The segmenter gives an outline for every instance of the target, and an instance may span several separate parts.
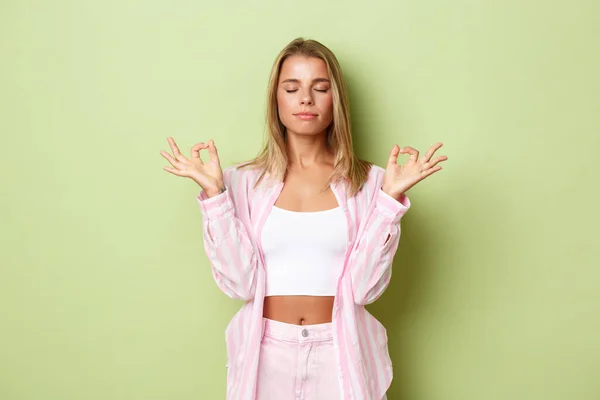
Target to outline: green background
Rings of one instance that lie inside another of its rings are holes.
[[[360,156],[383,166],[394,143],[424,150],[437,141],[445,142],[446,168],[409,191],[413,205],[403,221],[403,233],[389,290],[369,310],[387,326],[395,374],[389,400],[591,400],[600,398],[600,274],[597,151],[600,140],[600,4],[596,1],[308,1],[216,2],[180,1],[4,1],[0,2],[0,130],[2,137],[0,291],[0,399],[5,400],[82,400],[223,399],[225,391],[225,327],[240,304],[224,296],[214,284],[202,245],[201,218],[195,198],[199,188],[192,182],[166,173],[159,151],[167,148],[166,136],[173,136],[185,151],[194,143],[214,138],[225,166],[255,156],[263,139],[266,85],[272,62],[280,49],[297,35],[317,39],[336,52],[349,82],[356,149]]]

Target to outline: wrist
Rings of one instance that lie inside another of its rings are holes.
[[[206,179],[200,179],[203,177],[197,176],[193,176],[192,178],[198,185],[207,196],[208,197],[213,197],[222,193],[225,191],[225,185],[223,180],[216,179],[212,179],[208,182],[206,182]]]
[[[385,185],[381,187],[381,190],[388,195],[398,201],[400,201],[402,197],[403,195],[404,197],[404,192],[401,192],[393,191],[388,188]]]
[[[207,197],[210,198],[221,194],[225,192],[226,190],[225,186],[220,186],[222,187],[217,187],[205,190]]]

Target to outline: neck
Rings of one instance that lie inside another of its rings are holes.
[[[333,154],[327,144],[326,131],[316,135],[300,135],[288,132],[287,137],[287,149],[290,167],[303,169],[320,164],[329,164],[333,162]]]

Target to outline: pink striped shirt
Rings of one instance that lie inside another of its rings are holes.
[[[400,220],[410,206],[409,198],[403,195],[399,202],[381,190],[384,168],[372,166],[368,179],[356,196],[348,197],[346,179],[332,184],[331,188],[347,219],[348,241],[344,265],[338,281],[332,316],[339,380],[342,399],[379,400],[383,398],[392,380],[392,366],[388,351],[386,328],[363,307],[377,300],[387,287],[391,277],[393,259],[400,239]],[[202,190],[197,199],[203,218],[204,246],[212,268],[212,274],[219,288],[231,298],[245,300],[244,304],[234,316],[225,331],[228,363],[227,376],[227,400],[255,400],[265,289],[265,269],[260,240],[262,227],[283,186],[283,182],[271,180],[269,184],[253,189],[260,173],[255,169],[236,169],[234,165],[224,170],[225,192],[209,199]]]

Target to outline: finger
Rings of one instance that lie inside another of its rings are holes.
[[[202,149],[206,149],[208,146],[203,142],[201,142],[191,147],[191,158],[193,159],[197,159],[202,165],[203,163],[200,156],[200,150]]]
[[[211,162],[219,163],[219,161],[218,152],[213,140],[211,138],[208,143],[209,158]]]
[[[183,176],[179,170],[177,169],[166,166],[165,166],[162,168],[166,171],[178,176]]]
[[[426,170],[434,166],[440,162],[447,160],[447,156],[438,156],[432,160],[424,164],[423,163],[423,168]]]
[[[443,143],[439,142],[435,144],[434,144],[426,153],[422,159],[421,161],[425,163],[429,162],[429,161],[435,152],[436,151],[443,146]]]
[[[442,168],[441,164],[440,166],[438,166],[434,167],[422,172],[421,176],[422,178],[423,179],[431,175],[436,172],[440,171]]]
[[[168,140],[169,144],[176,159],[180,161],[185,158],[181,153],[177,145],[172,137],[169,137]]]
[[[176,167],[177,160],[174,159],[169,153],[165,151],[161,151],[160,154],[174,167]]]
[[[407,146],[400,149],[401,154],[402,153],[407,153],[411,156],[409,158],[411,162],[412,161],[416,162],[418,159],[419,153],[417,150],[410,146]]]
[[[394,146],[391,151],[388,160],[388,164],[392,164],[396,165],[397,163],[398,156],[400,152],[400,149],[398,145],[394,145]]]

